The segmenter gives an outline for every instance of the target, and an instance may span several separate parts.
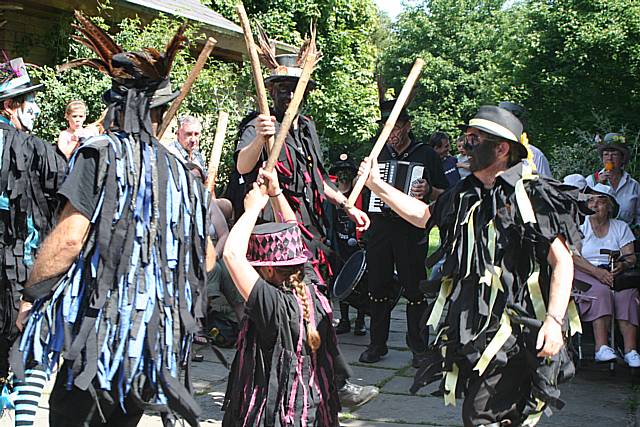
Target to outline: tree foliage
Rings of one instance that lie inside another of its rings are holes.
[[[369,145],[363,145],[373,134],[378,113],[377,106],[377,93],[374,81],[374,69],[377,52],[374,42],[379,35],[380,19],[372,0],[286,0],[270,1],[253,0],[243,2],[250,19],[259,22],[271,38],[298,46],[308,32],[312,22],[317,24],[317,43],[323,57],[312,77],[318,82],[318,89],[311,93],[305,111],[314,118],[318,126],[318,131],[329,158],[334,161],[343,150],[362,153]],[[209,5],[229,19],[236,21],[235,2],[231,0],[212,0]]]
[[[639,130],[640,102],[640,3],[634,0],[524,0],[516,2],[505,2],[501,0],[425,0],[401,14],[393,29],[393,42],[384,55],[385,77],[397,91],[415,57],[422,56],[427,63],[412,107],[419,134],[425,135],[436,130],[456,131],[455,124],[467,119],[480,104],[495,104],[502,100],[515,101],[525,106],[529,113],[529,134],[532,141],[552,155],[552,162],[561,167],[565,149],[579,157],[576,163],[588,168],[593,158],[593,144],[586,143],[596,133],[624,130],[629,139],[633,139]]]

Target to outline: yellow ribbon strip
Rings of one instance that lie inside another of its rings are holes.
[[[524,178],[519,180],[518,180],[515,186],[515,193],[517,205],[524,222],[525,223],[537,223],[536,218],[529,198],[524,187]]]
[[[450,276],[446,276],[442,278],[441,283],[439,294],[437,298],[427,323],[428,326],[437,327],[438,322],[441,317],[444,305],[451,292],[453,285],[453,280]]]
[[[474,226],[473,214],[477,207],[480,205],[481,201],[479,200],[471,206],[467,214],[465,219],[462,224],[467,226],[467,256],[466,271],[464,277],[465,279],[470,275],[475,241]]]
[[[582,334],[582,329],[580,320],[575,302],[572,298],[568,305],[567,312],[569,320],[570,332],[572,336],[578,333]]]
[[[537,404],[536,408],[536,412],[533,413],[528,416],[525,420],[522,425],[524,427],[532,427],[536,425],[539,421],[542,415],[542,410],[544,407],[544,402],[539,399],[536,398]]]
[[[456,406],[456,388],[459,371],[458,365],[453,364],[452,371],[447,371],[445,375],[445,382],[444,389],[445,387],[444,400],[446,405]]]
[[[546,315],[546,308],[545,304],[539,284],[539,271],[535,270],[527,280],[527,284],[529,292],[530,297],[533,304],[534,311],[537,319],[544,322]]]
[[[493,266],[496,274],[492,276],[491,285],[491,289],[489,305],[489,314],[484,324],[477,334],[475,335],[474,339],[477,339],[481,333],[483,333],[489,325],[492,317],[493,308],[497,297],[498,291],[504,291],[500,280],[501,272],[501,267]]]
[[[482,375],[491,361],[507,340],[511,334],[512,330],[509,318],[505,311],[503,313],[500,322],[501,326],[494,337],[487,346],[480,359],[474,368],[476,370]]]

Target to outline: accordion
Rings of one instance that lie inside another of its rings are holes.
[[[391,160],[378,163],[381,177],[384,181],[408,195],[413,196],[411,189],[412,185],[418,180],[422,179],[424,171],[424,167],[421,163]],[[380,198],[377,194],[371,192],[368,208],[369,213],[378,213],[389,212],[389,208]]]

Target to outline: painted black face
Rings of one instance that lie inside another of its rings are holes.
[[[337,177],[338,181],[347,183],[352,181],[354,177],[354,173],[350,170],[346,169],[341,169],[336,172]]]
[[[496,141],[489,139],[483,139],[475,135],[467,135],[466,137],[465,148],[469,156],[470,170],[473,172],[479,171],[485,169],[491,165],[496,161],[497,157],[495,150],[496,146]]]
[[[294,92],[296,87],[296,81],[285,81],[279,82],[273,84],[271,91],[271,95],[273,99],[275,112],[278,117],[282,117],[286,111],[293,97]]]

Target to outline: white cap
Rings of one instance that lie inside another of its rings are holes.
[[[569,185],[573,186],[581,190],[585,188],[587,184],[585,177],[579,174],[572,174],[565,176],[563,179],[563,183]]]

